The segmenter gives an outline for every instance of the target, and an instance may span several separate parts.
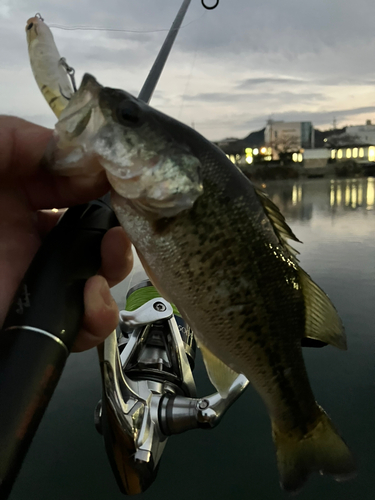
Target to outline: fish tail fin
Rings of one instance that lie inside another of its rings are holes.
[[[277,459],[281,485],[284,490],[291,492],[298,492],[310,474],[315,471],[321,474],[331,474],[337,482],[353,478],[357,472],[354,460],[348,448],[337,432],[327,414],[320,407],[320,415],[317,420],[317,424],[312,430],[302,437],[296,434],[279,432],[274,421],[272,425],[273,436],[277,451]]]

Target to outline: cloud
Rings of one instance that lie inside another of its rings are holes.
[[[260,100],[271,102],[275,101],[283,102],[288,101],[288,103],[309,101],[314,100],[325,100],[324,94],[316,93],[294,93],[285,91],[283,92],[272,92],[240,93],[229,92],[227,93],[203,93],[195,95],[188,95],[184,97],[187,101],[201,101],[217,103],[220,102],[224,103],[243,102],[251,103],[255,100],[259,103]]]
[[[370,0],[358,0],[354,3],[337,0],[299,0],[269,0],[255,4],[246,0],[220,1],[219,8],[206,12],[199,1],[192,2],[158,85],[159,94],[154,95],[152,105],[189,124],[195,122],[210,139],[240,134],[246,135],[253,128],[261,128],[270,116],[313,121],[317,124],[331,123],[333,115],[356,124],[363,120],[363,114],[374,114],[375,94],[375,69],[371,63],[375,49],[372,26],[375,15],[375,4]],[[65,31],[54,28],[53,33],[60,52],[76,70],[78,83],[84,72],[90,72],[103,84],[138,93],[165,38],[166,32],[161,30],[169,28],[182,1],[162,0],[82,0],[38,0],[38,8],[47,22],[69,26],[81,25],[146,32],[100,31]],[[2,111],[31,116],[40,121],[50,112],[34,82],[29,65],[24,28],[27,19],[35,14],[28,0],[3,0],[0,12],[0,18],[4,20],[0,34],[2,52],[0,74],[0,93],[2,97]]]
[[[239,82],[236,88],[242,89],[251,88],[255,86],[262,85],[269,85],[267,84],[276,85],[288,85],[286,86],[295,85],[308,84],[309,82],[299,79],[291,78],[265,77],[260,78],[249,78]]]
[[[319,125],[325,125],[332,122],[334,117],[342,122],[351,117],[357,115],[375,113],[375,106],[368,106],[364,107],[340,110],[318,111],[313,112],[300,110],[294,110],[283,113],[279,113],[272,115],[272,119],[276,121],[282,120],[285,121],[312,121],[315,127],[319,127]],[[265,117],[261,115],[252,118],[252,119],[243,121],[238,127],[242,130],[250,130],[254,125],[258,125],[261,119]]]

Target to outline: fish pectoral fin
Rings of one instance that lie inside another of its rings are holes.
[[[340,349],[347,350],[346,337],[342,323],[334,306],[329,298],[317,284],[315,284],[307,273],[299,268],[299,273],[305,304],[305,314],[306,318],[305,329],[305,337],[323,342],[323,343],[332,345]]]
[[[342,481],[350,479],[356,475],[356,465],[350,451],[335,429],[332,423],[324,411],[319,406],[320,414],[314,428],[304,436],[291,432],[286,433],[279,430],[276,422],[272,421],[273,438],[276,448],[278,466],[281,486],[287,491],[297,493],[312,472],[332,475],[335,480]]]
[[[209,378],[211,382],[217,390],[222,398],[227,398],[230,388],[235,380],[239,375],[239,374],[234,371],[213,354],[210,350],[203,346],[198,344],[202,353],[203,358]]]
[[[301,242],[296,236],[291,229],[287,224],[284,217],[277,206],[272,202],[264,192],[259,189],[255,188],[255,191],[268,217],[279,240],[285,249],[297,260],[296,256],[300,253],[288,243],[288,240],[292,240],[301,243]]]

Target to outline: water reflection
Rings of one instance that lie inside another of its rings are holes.
[[[320,211],[329,212],[333,215],[345,215],[347,211],[360,210],[369,211],[374,210],[375,202],[375,177],[364,178],[321,180],[300,180],[293,182],[271,182],[266,185],[265,190],[286,217],[291,220],[310,220],[313,216],[314,211]]]
[[[330,347],[303,350],[309,377],[316,399],[327,410],[358,461],[358,478],[340,484],[327,477],[311,476],[297,500],[371,500],[374,496],[375,431],[375,361],[374,309],[375,297],[375,208],[375,178],[364,179],[319,179],[271,182],[262,187],[281,209],[292,229],[304,245],[298,245],[300,264],[330,296],[344,323],[348,340],[348,352]],[[219,426],[211,432],[200,430],[171,437],[164,453],[156,482],[145,494],[137,496],[137,500],[189,500],[193,498],[223,500],[290,500],[279,487],[269,419],[264,405],[251,386],[225,416]],[[72,355],[21,471],[10,500],[87,500],[123,500],[107,460],[102,439],[93,426],[93,411],[101,394],[98,360],[94,350],[83,354]],[[198,353],[195,375],[200,395],[209,394],[212,389],[207,382],[203,361]],[[125,281],[113,292],[118,303],[122,307],[129,284]]]
[[[351,209],[365,208],[367,210],[373,210],[375,201],[375,179],[371,177],[363,179],[331,180],[330,197],[330,206],[333,208],[348,207]],[[345,201],[343,204],[343,199],[342,192],[345,192]]]

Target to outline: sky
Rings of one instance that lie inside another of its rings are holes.
[[[204,10],[200,0],[192,0],[182,27],[151,102],[152,106],[194,127],[211,141],[230,137],[243,138],[251,132],[263,128],[268,119],[290,121],[312,121],[315,127],[322,129],[332,128],[334,118],[338,127],[362,124],[368,119],[375,121],[375,3],[371,0],[313,0],[220,0],[216,10]],[[0,79],[1,113],[15,115],[52,128],[56,120],[36,85],[29,64],[25,31],[26,20],[40,11],[47,25],[58,24],[67,27],[80,26],[127,30],[118,31],[66,30],[51,27],[59,51],[75,69],[78,84],[85,72],[92,73],[102,85],[123,89],[137,96],[183,0],[38,0],[0,0]],[[205,0],[209,6],[215,0]]]

